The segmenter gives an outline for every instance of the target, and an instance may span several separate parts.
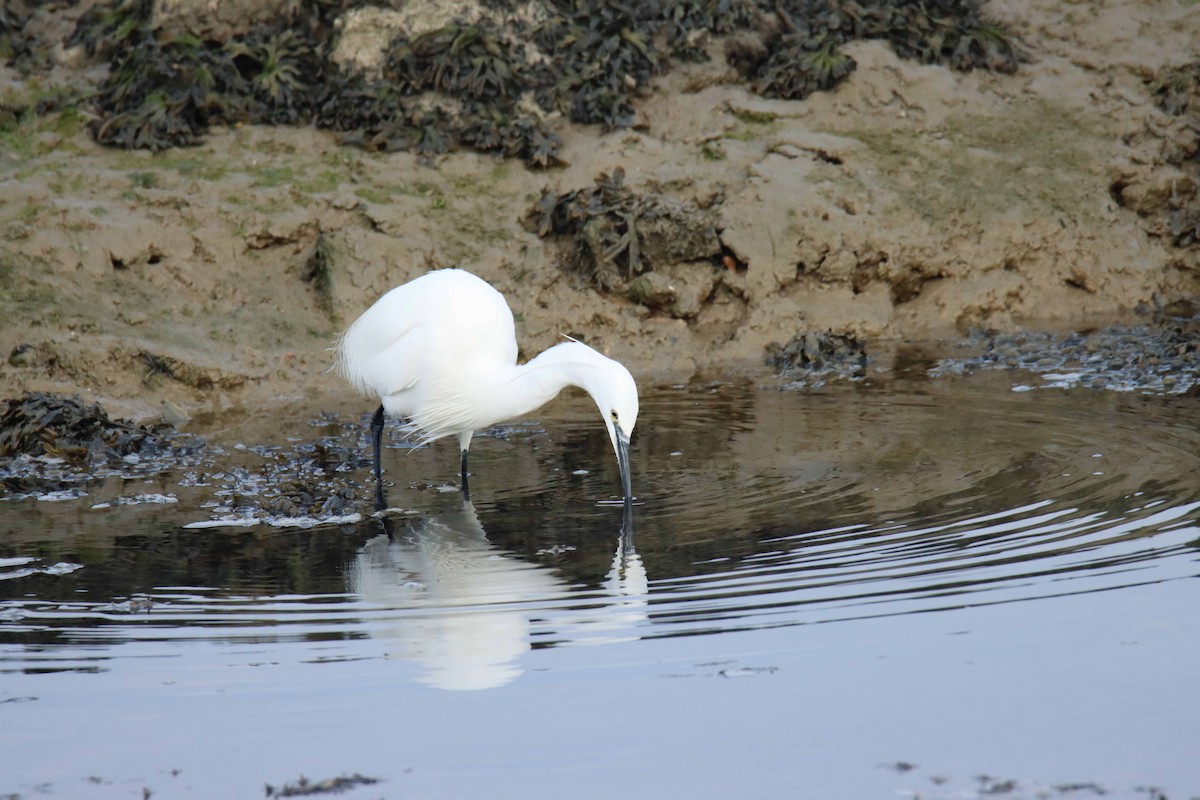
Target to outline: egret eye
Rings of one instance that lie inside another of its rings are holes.
[[[618,414],[616,410],[612,410],[611,413],[611,417],[614,423],[618,421]]]

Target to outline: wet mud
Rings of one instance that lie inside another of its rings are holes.
[[[110,411],[139,421],[214,413],[338,389],[327,349],[339,331],[388,288],[436,267],[464,266],[492,282],[510,299],[526,359],[568,333],[620,359],[646,380],[760,371],[767,347],[815,332],[872,340],[954,340],[971,332],[1085,328],[1100,316],[1135,325],[1138,305],[1170,306],[1200,295],[1195,226],[1196,173],[1194,15],[1168,0],[1093,8],[1038,1],[939,4],[954,33],[931,39],[922,8],[866,2],[857,12],[824,4],[763,6],[727,31],[700,5],[668,4],[681,18],[599,9],[513,19],[543,33],[567,27],[591,42],[607,24],[629,23],[613,41],[625,71],[596,73],[533,109],[507,97],[494,131],[464,123],[482,108],[466,103],[457,115],[422,104],[472,88],[461,58],[478,59],[485,84],[504,71],[504,33],[481,15],[494,6],[463,5],[463,19],[414,13],[318,3],[295,32],[259,30],[285,3],[206,17],[186,2],[163,15],[154,3],[17,4],[4,20],[5,64],[0,67],[0,228],[0,310],[10,322],[0,334],[0,398],[40,390],[103,400]],[[346,47],[329,58],[348,75],[390,69],[411,92],[393,97],[401,117],[375,119],[355,143],[336,131],[298,125],[312,109],[304,41],[335,36]],[[164,124],[180,111],[207,131],[181,131],[198,143],[153,152],[105,147],[92,137]],[[559,142],[551,169],[509,153],[522,114]],[[158,78],[188,98],[183,106],[156,108]],[[513,88],[536,87],[537,58],[512,72]],[[90,111],[99,88],[131,105]],[[187,83],[207,70],[216,82],[189,94]],[[566,65],[587,55],[578,50],[546,52]],[[813,45],[788,65],[771,55]],[[135,60],[171,67],[137,73]],[[484,147],[458,140],[469,128]]]

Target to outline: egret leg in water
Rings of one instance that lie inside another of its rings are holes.
[[[338,369],[359,392],[380,397],[381,404],[371,421],[377,509],[384,507],[381,462],[382,430],[387,416],[402,420],[408,433],[424,444],[450,435],[458,439],[463,493],[468,494],[467,454],[474,431],[530,413],[554,398],[566,386],[582,387],[598,406],[617,458],[625,504],[625,519],[630,518],[632,497],[628,444],[638,416],[638,392],[630,372],[621,364],[574,340],[553,346],[525,364],[516,364],[518,350],[513,316],[503,296],[483,280],[461,269],[432,271],[387,292],[355,321],[337,342]]]

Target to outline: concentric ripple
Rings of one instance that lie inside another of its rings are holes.
[[[638,539],[642,543],[661,530],[676,547],[711,555],[652,583],[652,622],[666,635],[819,622],[966,607],[1112,589],[1193,576],[1200,539],[1200,491],[1194,478],[1200,458],[1194,403],[1088,392],[1023,395],[995,390],[996,380],[912,385],[908,392],[844,389],[815,394],[759,393],[747,425],[724,436],[721,427],[702,442],[703,452],[675,455],[677,466],[654,487],[668,499],[644,509]],[[683,395],[657,407],[668,416],[684,413],[688,400]]]
[[[617,488],[615,461],[605,432],[586,399],[570,399],[536,421],[480,437],[472,453],[473,505],[450,488],[457,462],[450,448],[387,452],[394,503],[408,510],[386,517],[304,530],[185,528],[203,497],[167,504],[104,504],[88,498],[51,504],[9,503],[0,573],[0,673],[109,670],[123,659],[187,655],[201,642],[242,663],[392,659],[409,664],[415,680],[445,689],[482,688],[510,683],[535,661],[534,649],[773,628],[1020,602],[1133,587],[1195,576],[1200,537],[1200,411],[1192,400],[1083,391],[1012,393],[998,376],[880,385],[858,384],[805,392],[781,392],[744,385],[695,385],[650,391],[644,399],[634,449],[636,507],[633,533],[621,532],[620,510],[606,504]]]

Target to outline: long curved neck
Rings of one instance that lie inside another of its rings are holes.
[[[497,387],[491,403],[497,421],[509,420],[532,412],[551,400],[566,386],[576,386],[590,392],[596,376],[597,360],[604,357],[587,346],[577,342],[564,342],[548,349],[524,365],[512,367],[512,371]]]

